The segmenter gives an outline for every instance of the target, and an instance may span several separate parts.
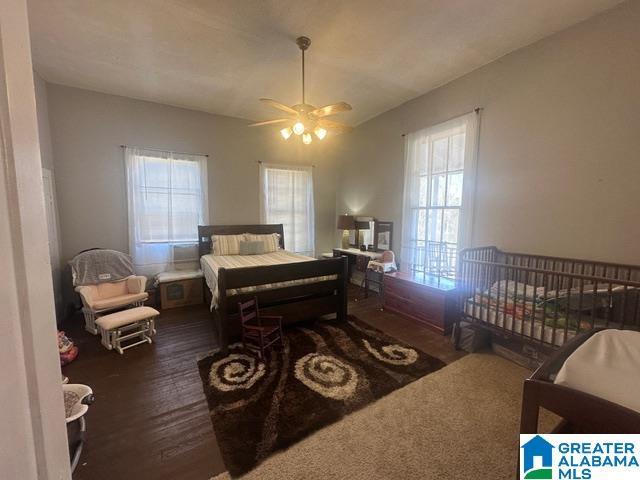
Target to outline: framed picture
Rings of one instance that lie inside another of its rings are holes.
[[[375,221],[374,234],[375,250],[377,251],[392,250],[393,222],[379,221]]]
[[[389,231],[386,231],[382,232],[378,232],[377,243],[378,241],[378,249],[383,250],[389,250],[390,248],[390,233]]]

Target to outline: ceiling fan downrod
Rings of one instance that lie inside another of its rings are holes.
[[[311,40],[305,36],[301,36],[296,39],[296,43],[300,49],[302,53],[302,104],[305,104],[305,50],[307,50],[311,44]]]

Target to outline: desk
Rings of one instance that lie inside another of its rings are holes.
[[[382,256],[381,252],[362,251],[356,248],[350,248],[346,249],[342,248],[333,248],[333,255],[335,257],[345,256],[348,258],[349,272],[349,279],[350,281],[354,269],[365,274],[369,260],[379,260]]]

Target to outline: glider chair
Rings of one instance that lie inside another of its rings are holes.
[[[75,290],[81,297],[85,322],[85,330],[97,336],[96,318],[106,313],[127,308],[142,306],[148,298],[146,291],[146,277],[135,275],[132,262],[130,256],[118,251],[102,249],[94,249],[77,254],[70,262]]]

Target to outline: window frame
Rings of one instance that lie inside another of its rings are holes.
[[[315,256],[315,184],[313,172],[313,166],[307,165],[295,165],[260,162],[260,218],[262,223],[274,223],[268,217],[273,214],[273,210],[269,209],[268,194],[268,170],[280,170],[290,172],[302,172],[308,175],[307,204],[308,208],[301,212],[294,208],[294,211],[278,209],[278,212],[283,215],[290,214],[294,219],[297,214],[304,214],[307,216],[306,221],[308,242],[305,250],[296,249],[295,238],[287,238],[287,228],[283,221],[284,232],[285,237],[284,242],[287,250],[297,253],[311,256]]]
[[[479,117],[477,111],[409,134],[405,138],[405,178],[403,200],[403,222],[400,260],[401,270],[412,273],[428,274],[434,271],[448,272],[445,276],[454,276],[457,265],[457,251],[470,245],[472,235]],[[441,170],[436,163],[436,143],[445,138],[447,143],[445,162]],[[456,242],[452,243],[446,234],[448,222],[446,220],[452,215],[457,217]],[[430,234],[435,218],[438,230],[434,239]],[[440,175],[444,180],[443,193],[440,186],[434,185]],[[438,263],[434,269],[433,260],[437,257],[445,260],[442,264]],[[454,184],[455,175],[461,175],[462,179],[461,184]],[[452,188],[458,188],[454,199],[450,198]],[[434,187],[442,201],[434,198]],[[455,136],[464,135],[461,143]],[[450,200],[460,200],[452,204]]]

